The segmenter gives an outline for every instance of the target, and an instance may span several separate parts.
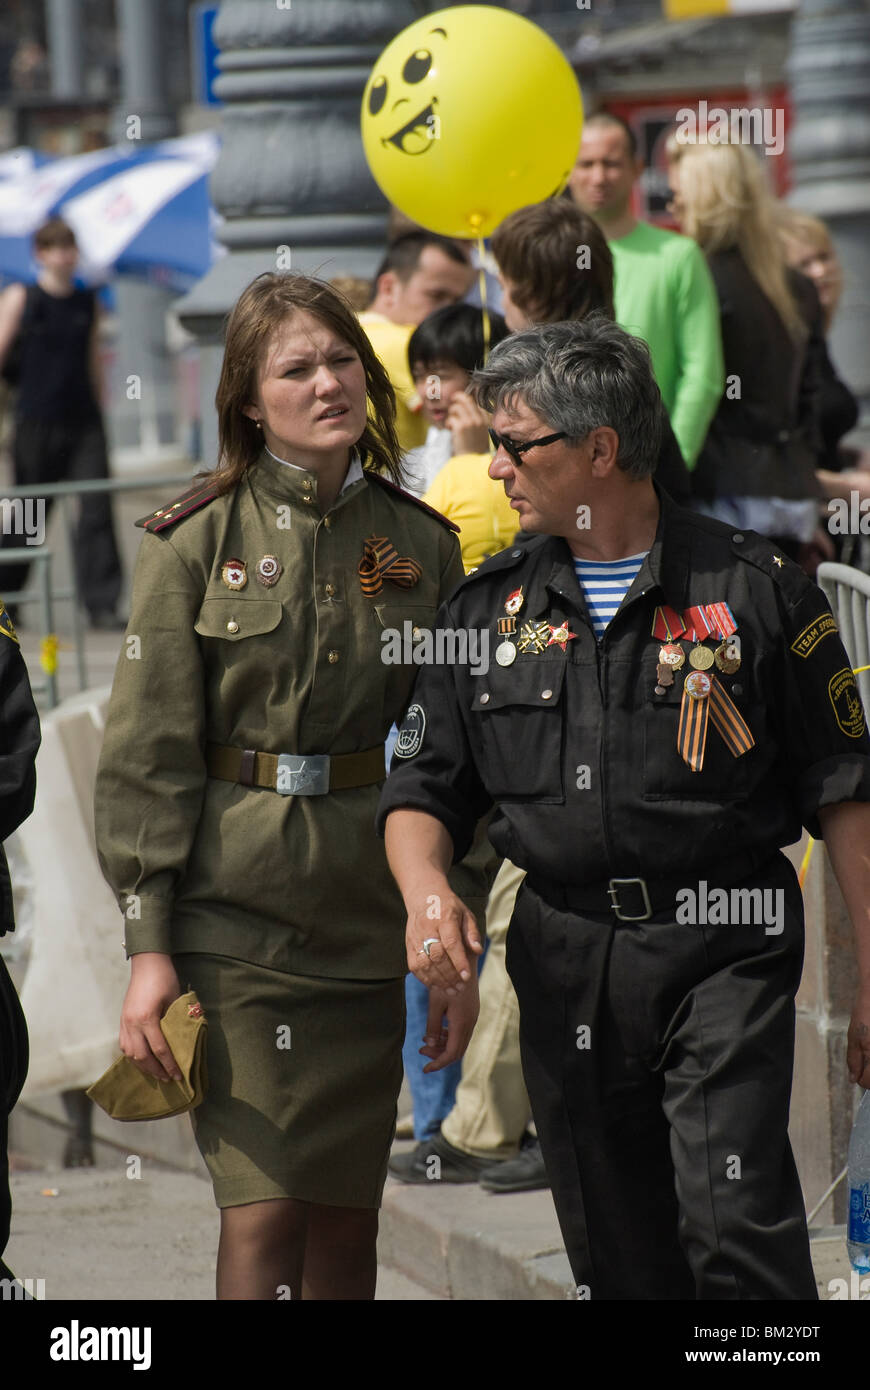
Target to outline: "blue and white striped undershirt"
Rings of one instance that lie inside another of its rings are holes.
[[[574,557],[575,573],[584,595],[591,622],[597,639],[602,637],[607,626],[616,613],[640,569],[647,552],[611,561],[591,561]]]

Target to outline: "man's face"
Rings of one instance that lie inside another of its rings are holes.
[[[625,133],[619,126],[600,124],[584,128],[581,146],[575,166],[569,178],[569,187],[576,202],[591,216],[602,215],[607,218],[621,216],[628,208],[633,185],[640,172],[642,162],[631,158]]]
[[[462,300],[471,288],[475,272],[469,263],[459,264],[436,246],[425,246],[418,265],[405,283],[401,282],[395,272],[386,272],[381,279],[381,298],[386,316],[394,323],[417,326],[433,311]]]
[[[79,254],[75,244],[60,244],[43,248],[36,251],[36,258],[43,267],[62,277],[67,276],[72,277],[78,264]]]
[[[502,481],[522,530],[557,535],[573,535],[579,505],[587,501],[592,446],[589,439],[576,446],[571,446],[563,439],[550,444],[529,450],[522,455],[522,466],[518,466],[502,446],[498,448],[489,465],[489,477]],[[556,433],[556,429],[533,411],[518,397],[509,408],[498,409],[493,415],[492,428],[497,433],[509,437],[512,442],[521,443]]]
[[[532,326],[534,321],[529,317],[527,313],[516,304],[513,298],[514,283],[499,270],[499,281],[502,292],[502,306],[501,311],[510,332],[517,332]]]

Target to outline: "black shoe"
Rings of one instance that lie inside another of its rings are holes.
[[[474,1157],[454,1148],[439,1132],[429,1139],[421,1142],[411,1152],[394,1156],[389,1160],[388,1171],[393,1177],[405,1183],[420,1185],[433,1185],[437,1183],[472,1183],[477,1181],[482,1171],[491,1166],[491,1159]]]
[[[113,610],[101,610],[89,614],[89,625],[92,630],[101,631],[124,631],[127,625],[126,621]]]
[[[519,1154],[515,1158],[490,1165],[480,1176],[479,1185],[487,1191],[498,1193],[544,1190],[550,1187],[538,1138],[527,1132],[523,1137]]]

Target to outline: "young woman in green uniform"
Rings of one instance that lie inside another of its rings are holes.
[[[222,1215],[217,1280],[218,1298],[373,1298],[377,1220],[402,1073],[404,912],[374,828],[387,732],[407,707],[416,667],[386,663],[385,631],[431,627],[438,607],[464,575],[453,527],[394,485],[400,474],[392,388],[349,306],[327,284],[297,275],[265,274],[246,288],[230,316],[218,397],[220,465],[181,497],[144,519],[127,634],[116,670],[96,788],[96,832],[101,865],[123,911],[132,975],[121,1018],[121,1048],[146,1072],[163,1079],[175,1069],[158,1020],[183,989],[195,988],[208,1021],[208,1094],[191,1116]],[[476,979],[461,994],[432,1000],[452,1024],[439,1067],[460,1056],[474,1023]]]

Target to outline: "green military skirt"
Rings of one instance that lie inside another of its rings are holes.
[[[299,976],[222,956],[188,953],[173,956],[182,989],[195,989],[207,1020],[207,1095],[191,1114],[196,1140],[212,1179],[218,1208],[278,1198],[290,1198],[329,1205],[376,1209],[380,1204],[395,1127],[397,1099],[401,1084],[405,1015],[404,980],[365,981]]]

